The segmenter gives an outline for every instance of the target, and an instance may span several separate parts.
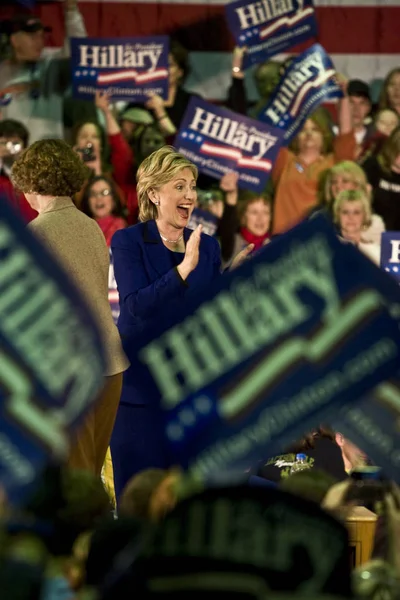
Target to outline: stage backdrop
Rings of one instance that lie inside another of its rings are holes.
[[[160,0],[156,1],[116,0],[78,0],[85,18],[89,34],[96,37],[174,34],[192,53],[192,72],[187,84],[188,89],[197,92],[207,99],[223,100],[230,81],[231,52],[234,43],[225,21],[224,0]],[[400,21],[400,0],[314,0],[319,32],[317,41],[331,54],[337,70],[352,78],[359,78],[372,82],[383,78],[390,69],[400,65],[400,37],[397,32]],[[54,46],[60,45],[63,37],[63,22],[60,2],[37,3],[36,11],[46,23],[54,27],[48,43]],[[254,97],[251,70],[247,75],[250,97]],[[0,17],[14,10],[1,2]]]

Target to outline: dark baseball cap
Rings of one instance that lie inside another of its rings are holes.
[[[19,32],[34,33],[38,31],[43,30],[47,32],[51,32],[52,28],[44,25],[38,17],[30,15],[23,15],[16,15],[10,19],[6,24],[6,30],[9,36]]]
[[[347,90],[348,96],[361,96],[367,98],[371,102],[369,85],[365,82],[361,80],[356,79],[349,81]]]

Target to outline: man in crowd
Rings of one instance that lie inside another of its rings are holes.
[[[66,37],[65,45],[60,51],[45,54],[45,32],[49,30],[38,18],[29,14],[19,15],[1,24],[9,43],[10,56],[0,64],[0,118],[21,121],[29,131],[31,142],[50,137],[63,138],[63,95],[70,83],[69,68],[69,59],[70,53],[69,38],[87,36],[83,19],[77,7],[76,0],[64,0]]]

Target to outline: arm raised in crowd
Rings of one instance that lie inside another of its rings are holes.
[[[87,31],[83,17],[78,8],[77,4],[77,0],[65,0],[64,4],[65,16],[65,24],[66,36],[63,48],[60,57],[63,58],[70,58],[70,38],[82,38],[87,37]]]
[[[110,99],[106,92],[97,91],[95,97],[95,102],[96,106],[103,114],[105,119],[107,136],[111,151],[111,162],[113,169],[113,177],[117,184],[121,186],[134,184],[133,169],[134,155],[131,147],[126,141],[121,133],[121,129],[110,105]]]
[[[235,47],[232,56],[232,77],[231,84],[228,91],[228,96],[226,104],[228,108],[239,114],[246,115],[247,113],[247,96],[244,81],[244,73],[242,69],[243,58],[246,48],[244,47]]]

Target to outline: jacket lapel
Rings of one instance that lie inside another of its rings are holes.
[[[171,268],[171,261],[168,250],[164,245],[159,234],[158,229],[154,220],[146,221],[143,231],[143,239],[147,256],[152,268],[160,275],[166,274]]]

